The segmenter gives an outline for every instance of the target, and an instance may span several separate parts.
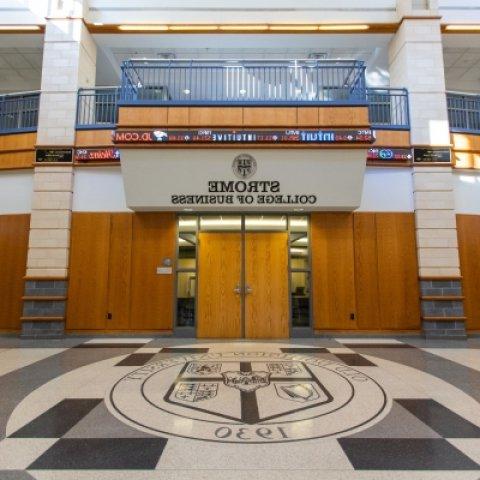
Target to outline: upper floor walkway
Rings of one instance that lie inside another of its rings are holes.
[[[318,106],[368,106],[370,121],[373,128],[406,130],[410,128],[408,93],[406,89],[370,88],[366,85],[365,66],[361,61],[326,61],[312,60],[264,61],[220,60],[216,61],[154,60],[131,60],[123,63],[121,86],[80,89],[78,95],[76,129],[113,128],[117,122],[118,106]],[[0,133],[10,133],[35,131],[38,123],[39,92],[26,92],[0,96]],[[480,96],[458,93],[447,93],[450,127],[453,132],[480,133]]]

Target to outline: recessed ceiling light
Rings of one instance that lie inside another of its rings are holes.
[[[270,25],[268,30],[277,31],[316,31],[318,30],[318,26],[316,25]]]
[[[219,27],[215,25],[171,25],[170,27],[169,25],[169,30],[174,31],[213,31],[218,30]]]
[[[166,31],[168,30],[168,26],[164,25],[121,25],[117,28],[122,31]]]
[[[480,31],[480,24],[473,25],[459,24],[454,24],[450,25],[446,25],[445,30],[452,31]]]
[[[357,24],[343,24],[341,25],[322,25],[318,27],[320,31],[360,31],[367,30],[371,27],[369,25]]]
[[[241,24],[237,25],[221,25],[218,29],[225,31],[264,31],[269,29],[268,25],[246,25]]]
[[[12,30],[27,31],[33,31],[40,30],[40,26],[36,25],[0,25],[0,31],[8,31]]]

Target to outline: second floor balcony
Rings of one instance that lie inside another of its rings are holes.
[[[377,89],[367,88],[365,82],[365,65],[358,61],[329,61],[307,60],[277,61],[237,61],[131,60],[124,63],[122,69],[122,85],[119,89],[109,88],[79,91],[77,128],[106,128],[116,123],[117,105],[139,106],[143,105],[164,106],[369,106],[370,119],[373,125],[379,128],[409,129],[408,92],[404,89]]]
[[[128,60],[122,65],[122,82],[120,100],[124,104],[213,105],[272,105],[357,104],[366,104],[365,87],[365,67],[363,62],[351,60],[335,61],[304,60],[274,61],[221,60],[215,61],[187,60]]]

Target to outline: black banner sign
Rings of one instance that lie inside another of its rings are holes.
[[[373,143],[375,139],[374,133],[371,129],[359,130],[299,130],[295,129],[287,130],[210,130],[206,129],[194,130],[162,130],[158,129],[145,131],[118,131],[114,133],[114,143],[137,144],[162,143],[181,144],[236,144],[262,143],[285,144],[340,144]]]
[[[414,148],[414,163],[451,163],[451,150],[448,148]]]
[[[412,150],[410,149],[386,148],[370,148],[367,153],[367,160],[372,161],[410,161],[413,159]]]
[[[75,152],[75,160],[78,162],[93,162],[116,161],[120,161],[120,152],[117,148],[113,148],[93,149],[77,149]]]
[[[36,149],[36,163],[71,163],[73,159],[73,153],[72,149]]]

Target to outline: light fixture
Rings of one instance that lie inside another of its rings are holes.
[[[170,28],[169,27],[165,25],[121,25],[117,28],[122,31],[166,31]]]
[[[451,31],[480,31],[480,24],[470,24],[472,25],[464,24],[450,24],[452,25],[447,25],[444,30]]]
[[[35,31],[40,30],[40,26],[36,25],[0,25],[0,31]]]
[[[268,25],[246,25],[240,24],[238,25],[223,25],[219,26],[219,29],[223,31],[264,31],[269,29]]]
[[[219,27],[215,25],[173,25],[169,26],[169,31],[213,31],[218,30]]]
[[[94,22],[93,25],[96,26],[102,26],[105,24],[101,22]]]
[[[184,89],[183,92],[185,95],[190,95],[191,91],[188,89]]]
[[[242,94],[242,96],[246,95],[247,91],[245,89],[241,89],[239,92],[241,96]]]
[[[369,25],[359,24],[347,24],[335,25],[331,24],[333,25],[322,25],[318,27],[320,31],[360,31],[369,30],[370,26]]]
[[[318,26],[316,25],[270,25],[268,30],[275,31],[318,31]]]

